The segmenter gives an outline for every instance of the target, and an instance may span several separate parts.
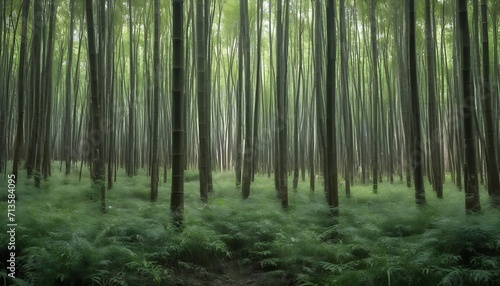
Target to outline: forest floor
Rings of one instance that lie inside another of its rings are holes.
[[[172,228],[169,209],[170,182],[160,184],[158,202],[149,203],[149,177],[141,170],[137,177],[129,178],[120,170],[115,184],[107,194],[107,214],[99,211],[99,196],[92,187],[85,170],[81,182],[75,169],[69,177],[59,172],[59,165],[54,164],[51,177],[37,190],[22,172],[16,186],[16,255],[17,279],[11,281],[13,285],[215,285],[421,285],[496,285],[500,279],[500,210],[490,206],[488,194],[481,188],[482,213],[471,216],[464,213],[464,192],[456,189],[447,177],[443,200],[437,199],[430,186],[426,186],[427,204],[424,208],[415,206],[413,189],[406,188],[406,182],[380,183],[378,194],[373,194],[370,186],[355,182],[350,198],[346,198],[341,187],[340,218],[333,219],[326,205],[320,181],[316,183],[316,192],[309,191],[309,182],[300,181],[297,190],[290,189],[288,210],[283,211],[277,198],[272,177],[257,175],[248,200],[242,201],[233,173],[214,173],[214,190],[207,205],[199,200],[199,184],[196,171],[185,171],[185,225],[181,233]],[[7,224],[5,220],[0,227],[1,254],[0,285],[7,280]],[[7,218],[6,181],[2,178],[1,216]]]

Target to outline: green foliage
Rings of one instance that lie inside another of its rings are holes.
[[[199,173],[198,171],[190,170],[186,170],[184,173],[184,181],[187,182],[198,181],[199,179]]]
[[[257,176],[249,199],[242,202],[240,192],[234,186],[234,178],[232,173],[214,173],[214,190],[207,205],[200,202],[197,181],[186,181],[185,228],[179,233],[170,225],[168,184],[159,187],[159,201],[153,204],[149,202],[149,179],[141,173],[135,178],[119,177],[112,190],[108,190],[108,213],[102,214],[99,210],[99,202],[87,196],[94,191],[90,182],[78,182],[76,175],[67,177],[57,173],[38,189],[23,181],[19,182],[18,193],[22,198],[16,210],[18,224],[17,249],[22,276],[12,283],[17,285],[196,285],[202,281],[213,281],[219,285],[232,285],[234,281],[251,285],[343,285],[494,285],[500,278],[500,226],[498,209],[486,207],[480,216],[466,216],[463,210],[463,193],[445,189],[446,198],[442,201],[429,196],[427,205],[423,210],[415,206],[413,195],[403,184],[381,184],[379,195],[373,195],[370,186],[353,186],[351,199],[341,198],[341,217],[335,220],[331,217],[321,192],[309,193],[307,183],[300,184],[297,192],[290,193],[290,209],[286,212],[282,211],[275,197],[272,181],[263,176]],[[6,232],[1,231],[0,237],[5,250]],[[196,176],[196,171],[189,171],[190,176]],[[7,275],[1,272],[0,279]],[[2,210],[7,207],[1,202]]]

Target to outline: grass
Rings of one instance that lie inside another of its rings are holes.
[[[495,285],[500,279],[500,211],[489,206],[486,192],[482,190],[483,212],[476,216],[465,216],[463,192],[458,192],[449,182],[445,185],[444,200],[436,199],[430,187],[426,186],[428,204],[422,209],[415,205],[413,191],[402,182],[380,184],[378,194],[373,194],[370,186],[356,185],[351,188],[352,198],[340,198],[340,218],[334,220],[329,214],[322,191],[309,192],[307,182],[300,182],[297,191],[290,191],[290,208],[282,211],[274,190],[272,177],[256,176],[249,199],[243,202],[232,173],[214,173],[214,191],[206,205],[199,200],[199,184],[196,171],[188,171],[185,184],[185,227],[180,233],[172,229],[169,211],[170,183],[159,185],[159,202],[149,203],[149,178],[142,170],[135,178],[127,178],[121,170],[113,189],[108,191],[108,212],[100,214],[98,200],[85,173],[80,183],[76,171],[66,178],[54,165],[53,176],[38,189],[33,188],[33,181],[24,179],[24,174],[17,186],[16,220],[18,224],[16,238],[19,278],[11,282],[15,285],[287,285]],[[6,223],[2,223],[0,235],[4,255],[7,246]],[[0,205],[2,216],[6,217],[7,204],[3,199]],[[0,275],[0,281],[7,278],[4,270]]]

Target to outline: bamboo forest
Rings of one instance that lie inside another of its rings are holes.
[[[384,286],[500,286],[500,0],[0,0],[0,285],[67,286],[130,285],[203,286]]]

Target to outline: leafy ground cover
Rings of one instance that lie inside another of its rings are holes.
[[[67,177],[59,173],[54,165],[53,176],[38,189],[32,187],[34,181],[22,179],[18,182],[16,216],[17,224],[16,241],[19,277],[11,282],[15,285],[290,285],[496,285],[500,279],[500,210],[490,207],[486,193],[482,191],[483,213],[475,216],[465,216],[464,195],[447,182],[444,200],[438,200],[427,185],[427,207],[415,207],[413,191],[402,182],[381,183],[378,194],[372,194],[371,186],[353,185],[351,198],[340,197],[340,217],[336,222],[330,215],[321,190],[311,194],[307,182],[300,183],[296,191],[290,191],[290,209],[282,211],[273,186],[273,178],[257,175],[249,199],[242,201],[232,173],[214,173],[214,191],[207,206],[200,202],[196,172],[187,171],[185,187],[185,226],[182,232],[175,231],[170,224],[169,204],[170,182],[160,185],[158,203],[149,203],[149,179],[144,172],[133,178],[127,178],[122,170],[115,185],[108,193],[108,213],[100,214],[98,198],[87,179],[79,183],[77,172]],[[2,269],[0,273],[0,283],[7,283],[5,259],[8,236],[5,222],[1,226]],[[6,217],[7,204],[4,197],[0,205],[2,217]]]

